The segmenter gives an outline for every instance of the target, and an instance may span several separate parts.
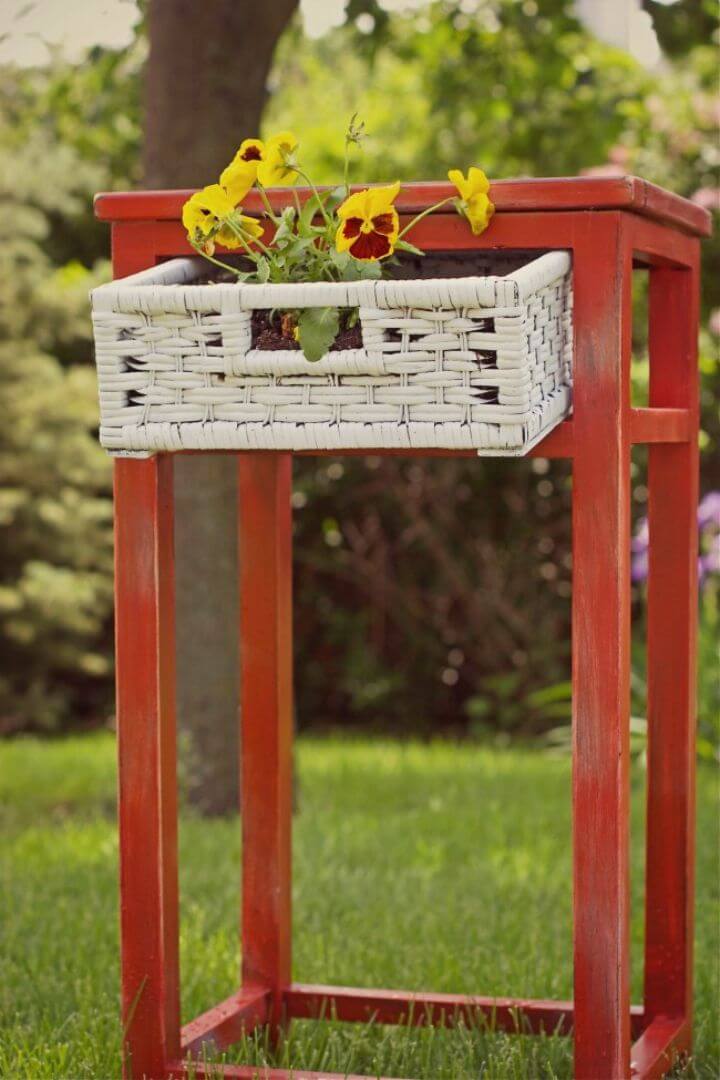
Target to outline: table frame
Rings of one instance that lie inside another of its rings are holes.
[[[573,588],[572,605],[574,1001],[545,1001],[294,984],[291,978],[292,705],[291,452],[238,452],[241,603],[242,975],[238,992],[181,1028],[178,944],[177,813],[174,683],[173,472],[171,455],[115,461],[116,627],[123,1012],[127,1077],[178,1077],[210,1075],[201,1054],[228,1046],[259,1024],[281,1025],[291,1018],[333,1016],[340,1020],[450,1024],[484,1015],[501,1030],[574,1034],[576,1080],[660,1077],[691,1044],[694,856],[694,754],[697,573],[698,376],[697,371],[699,236],[709,231],[698,208],[639,180],[615,181],[522,181],[493,185],[498,212],[488,233],[475,239],[456,214],[434,213],[421,222],[413,240],[428,251],[492,248],[567,249],[573,254],[575,329],[574,413],[531,452],[533,456],[571,459],[573,474]],[[649,446],[648,723],[646,918],[644,1005],[631,1007],[629,993],[629,870],[630,454],[633,443]],[[178,219],[185,192],[99,196],[98,216],[112,221],[115,276],[123,276],[188,251]],[[649,269],[650,407],[630,407],[632,266]],[[409,213],[443,197],[447,185],[412,185],[399,209]],[[286,1070],[215,1065],[226,1077],[277,1080],[291,1076]],[[416,457],[474,456],[473,451],[384,451]],[[295,1080],[331,1076],[293,1070]]]

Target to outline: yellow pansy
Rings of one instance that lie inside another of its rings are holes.
[[[238,213],[224,188],[217,183],[206,187],[192,195],[183,206],[182,220],[192,244],[204,246],[209,239],[215,239],[227,248],[236,248],[241,246],[242,241],[227,221],[232,221],[236,228],[244,233],[248,242],[262,235],[264,227],[255,219]]]
[[[369,188],[349,196],[338,209],[337,213],[341,223],[336,234],[336,247],[339,252],[349,251],[354,258],[364,261],[374,261],[392,254],[399,233],[399,218],[394,202],[400,190],[400,182],[388,186]]]
[[[245,139],[241,144],[232,162],[225,168],[220,177],[220,185],[226,190],[231,200],[235,206],[242,200],[253,185],[257,177],[258,167],[264,156],[264,143],[258,139]]]
[[[234,205],[230,200],[224,188],[217,184],[207,186],[194,194],[183,205],[182,218],[183,224],[191,238],[206,237],[220,225],[223,218],[227,217],[234,211]]]
[[[456,204],[459,210],[466,218],[470,224],[473,234],[480,235],[488,226],[495,209],[494,205],[488,197],[489,181],[481,168],[471,167],[466,179],[460,170],[452,170],[448,171],[448,177],[458,190],[460,197]]]
[[[291,131],[284,131],[270,138],[264,146],[264,153],[257,170],[257,180],[264,187],[278,186],[295,183],[298,177],[296,170],[287,163],[293,159],[299,144],[297,137]]]
[[[246,243],[251,244],[254,239],[260,238],[263,234],[264,228],[258,219],[234,212],[230,218],[236,228],[242,231]],[[220,244],[229,249],[234,249],[242,246],[242,241],[235,231],[228,225],[223,225],[216,234],[216,238]]]

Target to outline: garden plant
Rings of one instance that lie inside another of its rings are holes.
[[[182,212],[190,243],[203,256],[239,281],[263,284],[269,283],[370,280],[392,273],[393,255],[399,251],[421,256],[423,252],[406,238],[420,220],[452,201],[468,221],[475,236],[484,232],[495,209],[488,196],[489,182],[481,169],[472,165],[466,178],[457,168],[447,174],[459,193],[457,197],[443,199],[412,218],[401,230],[395,202],[401,190],[400,182],[349,192],[350,150],[361,145],[365,127],[354,115],[346,133],[342,185],[320,192],[301,166],[298,138],[289,130],[272,136],[265,142],[257,138],[244,138],[231,163],[223,170],[218,183],[207,186],[191,196]],[[342,312],[330,306],[271,312],[261,347],[300,348],[309,362],[321,359],[343,331],[357,331],[344,336],[343,347],[358,347],[361,342],[356,309]],[[303,179],[313,193],[302,207],[299,201],[278,213],[274,211],[267,196],[266,188],[291,185]],[[267,245],[264,241],[265,223],[243,213],[242,202],[254,186],[260,193],[273,234]],[[235,267],[214,257],[217,243],[229,250],[241,251],[245,266]]]

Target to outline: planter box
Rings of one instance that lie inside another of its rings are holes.
[[[572,298],[570,256],[563,251],[515,259],[523,264],[506,275],[507,253],[483,252],[473,263],[490,272],[485,276],[428,279],[276,285],[192,284],[207,272],[208,263],[199,258],[178,259],[94,290],[92,300],[101,411],[100,440],[112,454],[138,454],[181,450],[407,448],[474,448],[482,455],[522,456],[568,414],[571,404]],[[359,309],[363,348],[331,352],[314,364],[296,350],[268,351],[252,347],[251,316],[252,309],[301,309],[312,305]]]

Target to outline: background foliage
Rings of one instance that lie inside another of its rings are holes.
[[[112,710],[109,462],[95,444],[96,409],[86,299],[88,288],[107,275],[108,232],[91,217],[92,192],[137,184],[141,124],[139,83],[145,48],[141,25],[134,44],[124,51],[94,50],[76,67],[55,55],[43,70],[0,69],[0,212],[5,240],[0,252],[5,283],[0,310],[0,391],[5,411],[0,433],[0,648],[7,659],[0,682],[0,732],[102,724]],[[528,735],[559,726],[568,716],[570,554],[568,469],[562,462],[410,461],[372,458],[299,462],[296,469],[298,713],[302,726],[334,725]],[[718,182],[715,16],[711,6],[683,0],[670,7],[649,3],[667,56],[655,72],[591,37],[573,16],[569,0],[428,3],[412,14],[390,13],[374,2],[350,0],[346,25],[310,42],[294,23],[279,45],[265,127],[292,127],[301,134],[305,163],[320,181],[340,176],[343,120],[359,110],[371,134],[357,173],[372,181],[440,177],[449,166],[478,161],[491,176],[572,174],[588,170],[638,173],[717,210]],[[705,246],[702,353],[704,489],[719,486],[717,327],[717,237]],[[714,639],[711,585],[703,606],[710,689],[705,692],[705,738],[712,749]],[[638,288],[636,392],[640,401],[645,384],[644,286]],[[647,495],[641,453],[633,465],[635,516],[641,516]],[[640,590],[634,606],[640,630],[643,606]],[[642,687],[642,647],[636,684]]]

